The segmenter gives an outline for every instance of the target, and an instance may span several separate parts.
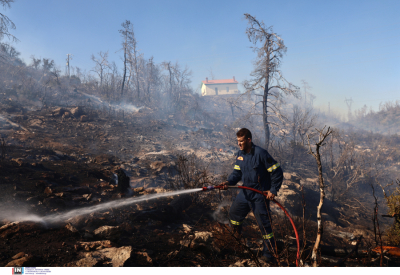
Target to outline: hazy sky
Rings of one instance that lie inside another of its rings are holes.
[[[15,0],[10,9],[0,11],[10,17],[17,27],[12,33],[21,41],[14,46],[20,51],[25,62],[30,63],[30,56],[54,59],[56,63],[64,73],[66,53],[73,54],[72,66],[77,66],[88,71],[94,68],[90,56],[101,51],[109,51],[110,60],[115,61],[122,69],[121,54],[121,38],[118,31],[125,20],[129,20],[133,23],[138,45],[145,58],[154,57],[155,62],[170,61],[186,65],[193,71],[192,84],[195,89],[212,71],[216,79],[231,78],[235,76],[238,81],[249,79],[255,55],[250,48],[251,44],[245,33],[247,22],[242,14],[249,13],[273,28],[284,40],[288,50],[284,57],[281,69],[286,79],[301,87],[301,80],[307,81],[312,88],[310,92],[315,95],[314,106],[326,110],[330,101],[331,110],[346,111],[345,97],[353,99],[352,110],[359,109],[365,104],[378,111],[379,102],[400,99],[400,1],[379,0],[375,1],[364,0],[328,1],[317,0],[233,1],[182,1],[166,0],[162,1],[84,0]]]

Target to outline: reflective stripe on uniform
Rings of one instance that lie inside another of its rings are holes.
[[[277,163],[266,170],[269,172],[272,172],[273,171],[279,167],[281,166],[279,165],[281,164]]]
[[[275,234],[271,233],[267,235],[263,235],[263,239],[270,239],[274,237],[274,235]]]
[[[230,219],[231,224],[236,225],[241,225],[242,223],[243,222],[239,222],[231,220]]]
[[[239,165],[235,165],[234,168],[236,170],[240,170],[240,166]]]

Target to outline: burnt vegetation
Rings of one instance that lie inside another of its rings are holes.
[[[109,202],[219,184],[232,171],[236,150],[236,130],[241,127],[249,128],[253,134],[253,142],[259,145],[269,143],[268,150],[282,165],[285,179],[277,197],[294,219],[300,238],[300,266],[399,266],[399,217],[400,201],[398,176],[400,161],[398,126],[390,122],[399,105],[388,105],[376,114],[361,112],[354,117],[357,125],[371,125],[368,131],[319,112],[291,95],[297,95],[297,87],[285,81],[286,99],[271,84],[274,77],[280,79],[279,61],[267,72],[255,70],[259,79],[271,78],[261,85],[263,93],[257,94],[256,80],[248,82],[245,94],[227,97],[219,96],[202,97],[191,88],[191,70],[178,63],[167,61],[157,64],[138,50],[132,23],[126,20],[121,28],[123,69],[108,59],[108,51],[92,55],[93,67],[89,73],[71,65],[72,75],[64,75],[52,59],[32,57],[30,65],[19,59],[19,53],[14,46],[0,41],[0,255],[0,266],[269,266],[258,258],[262,247],[259,230],[253,215],[249,215],[244,222],[243,238],[237,238],[228,225],[227,210],[237,191],[203,192],[142,201],[118,208],[111,207],[51,223],[40,222],[40,217],[96,206]],[[279,208],[273,204],[272,224],[277,241],[275,247],[279,266],[295,266],[296,248],[293,230],[288,220]],[[262,27],[265,35],[286,49],[281,38],[274,34],[269,36],[267,27],[247,15],[252,20],[250,38],[257,42],[257,33],[254,28]],[[316,128],[321,129],[329,122],[331,132],[318,147],[318,158],[314,159],[312,146],[318,143]],[[13,26],[7,17],[1,30],[6,33]],[[128,189],[118,188],[118,179],[130,182]],[[371,126],[374,121],[380,122],[385,121],[376,132]],[[259,48],[257,53],[261,56],[269,50]],[[266,108],[273,108],[275,116],[270,116]],[[266,100],[257,105],[260,96]],[[0,1],[6,5],[13,1]]]

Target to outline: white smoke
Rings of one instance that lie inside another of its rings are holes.
[[[214,211],[212,215],[213,219],[217,221],[222,224],[228,224],[229,222],[226,212],[224,208],[226,206],[231,204],[231,202],[227,200],[224,200],[218,205],[216,210]]]
[[[134,105],[130,104],[123,103],[119,104],[113,104],[109,102],[101,100],[99,97],[85,93],[81,92],[81,94],[90,99],[93,105],[97,105],[100,107],[104,106],[113,108],[114,109],[119,111],[123,111],[122,110],[128,113],[135,113],[144,107],[138,107]]]

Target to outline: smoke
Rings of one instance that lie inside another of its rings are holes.
[[[131,104],[122,104],[120,105],[113,105],[113,107],[117,110],[121,110],[119,111],[123,110],[123,111],[132,113],[137,112],[144,107],[137,107]]]
[[[201,147],[209,149],[212,149],[210,148],[212,147],[203,141],[198,142],[200,143]]]
[[[228,218],[225,212],[223,211],[225,210],[224,207],[228,205],[230,205],[231,202],[227,200],[223,200],[217,207],[217,208],[213,213],[212,215],[213,219],[217,221],[222,224],[228,224],[229,222]]]
[[[41,217],[33,214],[30,214],[26,211],[10,211],[8,212],[2,211],[0,215],[0,219],[5,219],[11,222],[31,221],[34,222],[42,223],[46,225],[59,223],[64,222],[71,218],[78,216],[84,216],[92,213],[101,211],[107,209],[114,208],[118,208],[130,205],[139,203],[145,201],[183,194],[187,194],[201,191],[203,188],[194,188],[196,189],[182,190],[163,193],[151,194],[138,197],[133,197],[109,202],[87,207],[76,209],[69,211],[50,215]]]
[[[98,108],[99,107],[110,107],[116,110],[120,111],[124,111],[128,113],[135,113],[144,107],[138,107],[134,105],[130,104],[123,103],[117,104],[113,104],[109,102],[101,100],[99,97],[82,92],[79,93],[90,99],[95,108],[96,104]]]
[[[26,128],[18,124],[13,122],[7,118],[0,115],[0,129],[7,125],[7,123],[12,127],[23,129],[25,131],[29,131]]]
[[[92,95],[87,94],[87,93],[82,92],[80,93],[93,101],[97,102],[99,104],[105,104],[99,97]]]

